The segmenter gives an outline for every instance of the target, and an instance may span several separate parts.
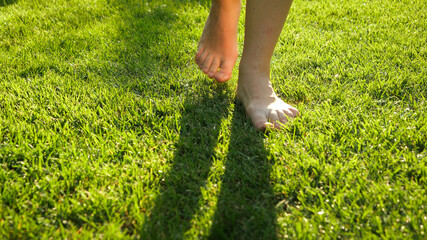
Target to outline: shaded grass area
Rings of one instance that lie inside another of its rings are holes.
[[[138,238],[167,239],[196,238],[229,239],[324,238],[425,238],[427,221],[426,199],[426,109],[426,5],[421,1],[365,1],[331,2],[295,1],[272,61],[272,80],[278,95],[298,108],[303,114],[280,131],[263,134],[253,130],[240,104],[234,101],[235,77],[227,84],[214,84],[199,73],[192,61],[208,10],[209,1],[119,1],[20,1],[1,5],[0,1],[0,236],[7,238]],[[243,30],[238,36],[242,43]]]
[[[0,7],[3,7],[8,5],[13,4],[17,2],[16,0],[1,0],[0,3]]]
[[[154,206],[149,217],[142,230],[142,238],[146,239],[165,238],[180,238],[190,229],[192,217],[197,214],[199,203],[209,204],[209,197],[208,196],[212,194],[211,189],[217,190],[218,186],[207,181],[212,168],[221,171],[216,155],[215,150],[220,135],[225,130],[221,127],[223,119],[228,117],[231,93],[221,85],[219,89],[215,89],[213,94],[207,94],[199,95],[197,100],[186,106],[179,124],[180,128],[179,140],[177,142],[172,164],[165,177],[161,179],[162,190],[162,194],[155,199]]]
[[[209,239],[277,239],[276,231],[277,227],[276,221],[275,202],[275,197],[272,186],[270,181],[273,163],[269,158],[263,142],[265,138],[254,130],[251,125],[245,118],[244,107],[241,105],[235,105],[229,138],[228,153],[225,159],[224,172],[221,178],[221,190],[218,196],[217,204],[210,231]]]

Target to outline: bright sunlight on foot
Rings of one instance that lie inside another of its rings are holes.
[[[246,113],[251,120],[255,128],[264,132],[267,129],[277,129],[282,127],[291,118],[297,117],[299,115],[299,111],[295,108],[284,102],[284,101],[277,97],[272,87],[268,74],[258,74],[253,72],[243,71],[240,68],[239,81],[237,91],[237,96],[245,107]]]
[[[219,0],[217,1],[213,1],[210,13],[205,25],[203,33],[199,42],[198,50],[195,59],[199,67],[208,77],[213,78],[219,82],[223,82],[228,81],[231,77],[232,71],[237,59],[238,54],[237,45],[237,33],[238,21],[240,13],[240,0],[224,1]]]

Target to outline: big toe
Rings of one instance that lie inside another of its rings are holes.
[[[259,131],[266,131],[268,129],[274,129],[275,127],[276,126],[272,123],[267,121],[264,121],[260,122],[256,125],[253,126]]]
[[[228,81],[231,77],[232,72],[234,65],[235,64],[230,61],[227,61],[222,64],[219,71],[216,72],[213,76],[213,78],[217,80],[219,82],[224,82]]]
[[[274,128],[274,124],[270,122],[268,118],[267,119],[267,114],[266,114],[262,111],[258,111],[254,109],[248,109],[247,111],[248,115],[251,120],[253,125],[257,130],[264,131],[269,128]]]
[[[283,126],[283,124],[281,124],[281,120],[279,114],[280,111],[278,111],[272,110],[269,114],[269,115],[268,119],[271,124],[273,124],[274,128],[279,128]]]

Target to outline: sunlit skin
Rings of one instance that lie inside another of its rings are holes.
[[[290,119],[299,115],[298,110],[286,103],[276,96],[270,81],[270,63],[273,52],[292,2],[288,0],[247,0],[246,11],[245,36],[244,47],[239,69],[237,96],[242,102],[248,116],[256,129],[263,130],[270,128],[279,128]],[[237,34],[238,20],[240,13],[240,0],[213,0],[209,16],[199,43],[199,49],[196,55],[196,62],[202,71],[219,82],[224,82],[229,80],[238,55],[237,46]]]
[[[228,81],[231,77],[232,71],[237,59],[238,54],[237,43],[237,29],[241,5],[240,0],[213,0],[210,13],[205,25],[204,30],[199,42],[198,51],[195,58],[196,62],[201,70],[211,78],[215,79],[219,82],[223,82]]]

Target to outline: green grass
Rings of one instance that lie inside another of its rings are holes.
[[[201,74],[192,61],[211,1],[189,0],[126,1],[122,0],[54,0],[0,0],[0,237],[8,239],[89,238],[195,239],[370,238],[425,239],[427,235],[427,101],[427,33],[426,24],[427,6],[424,1],[365,0],[345,1],[319,1],[295,0],[272,60],[272,81],[278,95],[298,108],[302,115],[281,130],[262,134],[253,129],[240,103],[235,101],[236,74],[228,84],[216,84]],[[243,15],[239,31],[239,43],[243,42]]]

